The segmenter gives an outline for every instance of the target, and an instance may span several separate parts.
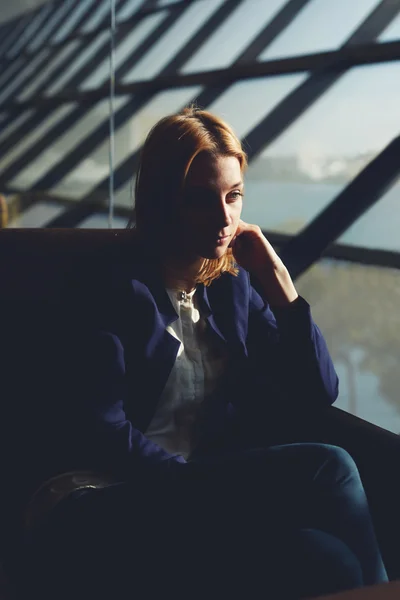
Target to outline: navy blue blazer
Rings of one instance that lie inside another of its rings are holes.
[[[91,306],[92,322],[84,337],[80,332],[70,356],[75,356],[74,399],[69,405],[75,407],[74,420],[78,417],[82,433],[82,444],[79,451],[82,462],[85,455],[86,466],[106,467],[126,477],[141,467],[171,464],[184,461],[182,457],[171,455],[145,437],[144,433],[151,420],[177,355],[179,342],[166,331],[167,326],[178,318],[163,284],[159,269],[145,260],[113,272],[111,280],[103,277],[102,286],[96,292],[96,306]],[[269,419],[275,409],[289,411],[297,406],[302,411],[332,404],[338,396],[338,379],[322,334],[312,319],[309,304],[301,297],[288,307],[272,310],[252,286],[248,272],[240,267],[238,277],[225,273],[208,287],[199,284],[197,292],[201,309],[207,309],[209,329],[226,346],[229,356],[229,365],[218,392],[204,409],[203,442],[220,434],[230,419],[241,418],[256,422]]]

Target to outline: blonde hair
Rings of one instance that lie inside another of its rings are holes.
[[[163,234],[169,223],[174,221],[179,200],[181,198],[187,175],[194,159],[200,152],[206,152],[214,155],[233,156],[239,160],[241,171],[244,172],[247,166],[247,157],[238,138],[230,126],[216,115],[191,105],[180,112],[161,119],[150,131],[142,148],[135,186],[135,205],[128,227],[134,228],[139,237],[145,239],[151,235],[152,239],[162,240]],[[237,270],[232,251],[229,247],[227,251],[220,259],[206,259],[197,279],[197,283],[208,285],[225,271],[237,275]]]

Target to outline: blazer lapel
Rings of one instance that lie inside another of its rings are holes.
[[[132,366],[129,370],[132,374],[132,383],[129,387],[139,394],[138,402],[132,404],[132,409],[135,413],[135,421],[142,430],[146,429],[155,411],[159,399],[174,365],[179,348],[180,342],[167,331],[167,327],[178,318],[167,292],[157,271],[148,271],[145,275],[131,280],[131,285],[135,298],[135,302],[132,308],[136,313],[135,324],[135,352],[131,355]]]
[[[242,273],[238,277],[234,277],[227,275],[223,275],[209,287],[201,286],[199,293],[199,300],[201,304],[208,309],[209,314],[207,318],[212,330],[223,340],[229,345],[231,351],[247,356],[246,337],[247,339],[249,304],[248,283]]]

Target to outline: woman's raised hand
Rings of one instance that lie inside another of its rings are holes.
[[[275,251],[270,243],[264,235],[258,225],[250,224],[240,220],[236,233],[230,245],[235,259],[238,264],[251,273],[255,275],[261,284],[264,294],[264,299],[273,306],[285,306],[290,304],[297,299],[298,295],[289,273],[282,261]]]

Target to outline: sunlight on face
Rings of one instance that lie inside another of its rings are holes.
[[[213,156],[209,154],[203,153],[195,158],[187,176],[182,205],[179,212],[179,229],[177,233],[179,237],[182,251],[189,255],[206,258],[221,258],[226,251],[237,229],[242,209],[243,182],[239,160],[235,157],[229,156]]]

